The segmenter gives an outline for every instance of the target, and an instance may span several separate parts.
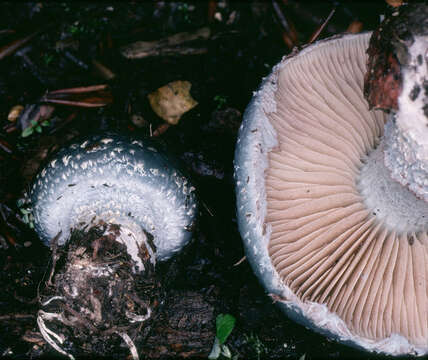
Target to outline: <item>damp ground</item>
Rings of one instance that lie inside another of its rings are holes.
[[[47,155],[75,136],[107,131],[128,132],[135,136],[151,136],[183,163],[196,187],[201,203],[201,210],[193,240],[181,255],[158,268],[164,286],[157,317],[146,331],[140,355],[149,358],[207,358],[215,338],[215,319],[218,314],[232,314],[237,322],[226,344],[232,355],[242,359],[369,359],[382,358],[331,341],[287,319],[266,295],[247,262],[237,227],[233,175],[233,157],[237,133],[246,106],[261,80],[282,57],[309,40],[336,6],[336,10],[318,38],[328,37],[348,30],[373,30],[379,22],[379,15],[387,11],[384,3],[342,1],[310,2],[287,1],[257,2],[219,1],[123,3],[45,2],[0,4],[0,194],[0,280],[2,287],[0,294],[0,356],[16,359],[61,357],[43,340],[36,323],[39,296],[53,259],[50,250],[38,241],[24,208],[18,206],[18,200]],[[147,95],[176,79],[191,82],[191,95],[199,104],[183,115],[177,125],[168,125],[151,110]],[[43,107],[40,101],[50,91],[107,84],[109,93],[83,94],[67,106],[47,102],[55,109]],[[209,28],[209,36],[186,42],[168,52],[159,40],[181,32],[192,34],[205,27]],[[161,51],[133,60],[125,56],[122,49],[138,41],[150,42]],[[17,105],[22,107],[17,118],[10,111]],[[122,349],[116,353],[119,358],[124,354]],[[86,106],[97,101],[98,107]]]

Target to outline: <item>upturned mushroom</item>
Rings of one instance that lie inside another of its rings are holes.
[[[160,290],[152,271],[156,262],[168,259],[181,250],[189,241],[197,212],[195,189],[174,161],[166,156],[155,144],[147,139],[135,139],[124,136],[110,134],[93,136],[73,143],[53,156],[35,178],[29,192],[36,231],[46,244],[51,245],[54,253],[51,274],[47,280],[37,321],[41,332],[47,342],[58,351],[72,358],[78,343],[83,354],[111,355],[110,350],[116,341],[110,341],[112,336],[125,343],[135,360],[139,357],[134,341],[141,332],[141,324],[150,318],[153,309],[159,301],[154,293]],[[64,334],[71,334],[73,339],[65,339]]]
[[[428,354],[428,73],[428,6],[420,3],[398,8],[373,34],[341,35],[307,46],[300,51],[284,58],[263,81],[246,110],[238,138],[235,156],[235,169],[238,223],[249,263],[265,288],[289,317],[304,325],[341,342],[367,350],[395,354]],[[386,113],[369,107],[387,109]]]

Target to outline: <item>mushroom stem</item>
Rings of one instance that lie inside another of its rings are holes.
[[[419,198],[411,191],[407,187],[403,186],[392,178],[389,169],[385,165],[384,156],[385,140],[388,138],[383,138],[375,150],[370,153],[365,160],[357,180],[357,187],[363,199],[367,209],[381,222],[391,231],[396,231],[400,233],[406,232],[410,233],[424,231],[427,227],[426,217],[428,213],[426,202]]]
[[[428,203],[428,123],[426,117],[406,117],[401,111],[392,115],[392,119],[385,124],[385,141],[384,162],[390,171],[391,177],[402,185],[406,187],[418,197]],[[409,125],[409,121],[400,120],[404,117],[408,119],[415,119],[413,126]]]
[[[415,193],[418,197],[428,202],[428,65],[427,61],[428,47],[428,5],[424,2],[405,4],[396,9],[393,14],[384,21],[372,36],[368,50],[368,69],[365,79],[365,94],[371,107],[379,108],[390,111],[388,122],[385,127],[385,163],[391,173],[392,178]]]

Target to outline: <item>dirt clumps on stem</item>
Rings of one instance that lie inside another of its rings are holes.
[[[51,272],[39,296],[41,307],[38,313],[37,322],[44,339],[56,350],[72,359],[76,356],[92,354],[124,357],[131,354],[133,359],[139,359],[137,348],[147,335],[150,329],[149,324],[154,310],[158,305],[161,292],[161,286],[155,275],[152,254],[145,242],[139,245],[139,253],[144,269],[140,267],[128,252],[127,247],[121,240],[121,228],[117,225],[103,223],[86,230],[74,231],[69,241],[63,247],[53,246]]]

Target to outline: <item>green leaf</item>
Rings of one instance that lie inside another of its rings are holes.
[[[24,138],[30,136],[32,133],[33,135],[34,129],[32,127],[28,127],[22,131],[21,136],[22,137]]]
[[[30,121],[31,125],[35,126],[39,123],[34,119]]]
[[[305,360],[306,356],[306,353],[305,353],[298,359],[301,360]]]
[[[213,360],[218,359],[220,355],[221,351],[221,349],[219,341],[217,337],[215,337],[215,340],[211,351],[209,355],[208,354],[208,359]]]
[[[25,215],[30,213],[30,211],[24,208],[20,208],[21,213]]]
[[[50,122],[47,120],[45,120],[40,124],[45,127],[50,125]]]
[[[39,125],[35,127],[35,130],[39,133],[43,132],[42,131],[41,125],[40,127]]]
[[[220,345],[224,343],[225,342],[235,326],[236,318],[229,314],[219,314],[216,319],[216,335],[219,341]]]

